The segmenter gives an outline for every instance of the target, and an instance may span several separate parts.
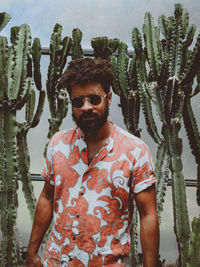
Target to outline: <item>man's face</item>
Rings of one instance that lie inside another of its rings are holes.
[[[77,107],[72,106],[72,117],[75,122],[80,129],[86,134],[96,134],[100,128],[104,125],[107,120],[109,112],[109,107],[111,103],[111,97],[112,95],[110,91],[107,95],[106,95],[100,83],[89,83],[83,86],[77,85],[72,88],[71,95],[71,101],[78,97],[82,97],[82,106],[77,108]],[[93,95],[97,95],[101,97],[100,103],[96,105],[92,104],[93,100],[93,99],[88,97],[93,96]]]

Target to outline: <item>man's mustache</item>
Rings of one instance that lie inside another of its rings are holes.
[[[90,118],[91,117],[98,118],[98,115],[94,113],[89,111],[90,112],[86,112],[80,115],[79,119]]]

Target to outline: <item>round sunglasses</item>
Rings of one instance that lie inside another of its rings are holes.
[[[74,97],[71,101],[72,106],[76,108],[82,108],[84,104],[86,99],[90,102],[91,105],[95,106],[99,105],[102,101],[107,95],[101,96],[96,94],[92,94],[86,97],[80,96]]]

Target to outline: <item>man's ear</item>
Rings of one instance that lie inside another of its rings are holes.
[[[109,107],[110,107],[112,100],[112,92],[109,92],[107,95],[108,103]]]

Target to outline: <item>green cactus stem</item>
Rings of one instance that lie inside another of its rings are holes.
[[[134,209],[133,218],[133,227],[132,242],[132,246],[130,256],[131,262],[131,266],[140,267],[140,261],[138,253],[138,228],[137,230],[138,226],[138,210],[136,209]]]
[[[1,13],[0,14],[0,31],[6,26],[9,21],[10,21],[11,17],[8,13],[4,12],[3,12]]]
[[[188,138],[190,146],[192,153],[195,157],[196,162],[198,166],[198,170],[200,169],[200,136],[196,121],[192,108],[191,102],[191,98],[187,97],[185,97],[183,113],[183,116],[184,124]],[[197,171],[197,195],[197,203],[200,207],[200,185],[199,178],[200,176],[199,171]]]
[[[83,58],[83,51],[81,46],[82,34],[81,30],[77,28],[75,28],[74,30],[73,28],[72,35],[72,39],[73,39],[71,51],[72,59],[73,60],[80,58]]]
[[[192,231],[190,237],[189,255],[188,256],[187,265],[185,266],[190,267],[199,267],[200,265],[200,218],[194,218],[192,222]]]
[[[169,139],[170,161],[170,168],[172,175],[172,193],[174,217],[174,228],[176,235],[179,249],[180,253],[179,257],[179,261],[180,265],[185,267],[188,254],[189,240],[190,230],[188,214],[187,208],[186,197],[186,190],[184,181],[184,177],[182,171],[182,163],[181,159],[182,149],[182,140],[178,137],[178,133],[180,129],[180,121],[174,120],[171,123],[168,134]]]
[[[9,48],[7,41],[4,37],[0,37],[0,46],[3,63],[0,64],[0,77],[2,84],[2,88],[0,96],[0,111],[1,125],[2,127],[0,136],[2,164],[5,168],[1,175],[0,181],[1,181],[1,230],[2,234],[1,249],[1,266],[18,266],[18,262],[20,258],[18,239],[16,236],[16,220],[18,203],[17,196],[17,192],[18,186],[17,182],[18,170],[16,139],[18,128],[16,120],[16,112],[23,107],[30,95],[32,83],[32,79],[27,76],[27,69],[28,59],[30,52],[30,44],[31,40],[29,27],[25,24],[15,30],[17,31],[11,30],[11,36],[12,44]]]
[[[47,89],[47,94],[48,98],[51,117],[49,120],[49,127],[48,138],[50,138],[54,133],[58,131],[63,119],[67,115],[68,107],[68,100],[66,94],[63,90],[59,88],[58,84],[58,80],[59,80],[61,76],[69,55],[72,44],[72,39],[69,37],[65,37],[63,40],[61,36],[62,30],[62,25],[56,24],[53,32],[51,36],[50,55],[50,62],[48,70],[48,77],[46,85]],[[77,39],[79,39],[77,35]],[[45,149],[46,152],[46,146]]]
[[[165,196],[169,174],[169,156],[168,149],[164,140],[162,140],[158,148],[157,153],[157,157],[155,168],[155,173],[157,180],[156,189],[157,195],[156,193],[157,201],[157,209],[159,217],[159,221],[161,224],[161,213],[163,209],[163,205]]]
[[[133,55],[132,59],[129,61],[128,48],[124,42],[119,43],[118,51],[119,55],[118,56],[112,55],[110,59],[114,76],[113,88],[114,92],[120,96],[120,107],[122,108],[122,112],[125,124],[128,131],[137,136],[140,136],[139,122],[140,104],[138,89],[137,78],[135,70],[136,68],[135,56]]]

